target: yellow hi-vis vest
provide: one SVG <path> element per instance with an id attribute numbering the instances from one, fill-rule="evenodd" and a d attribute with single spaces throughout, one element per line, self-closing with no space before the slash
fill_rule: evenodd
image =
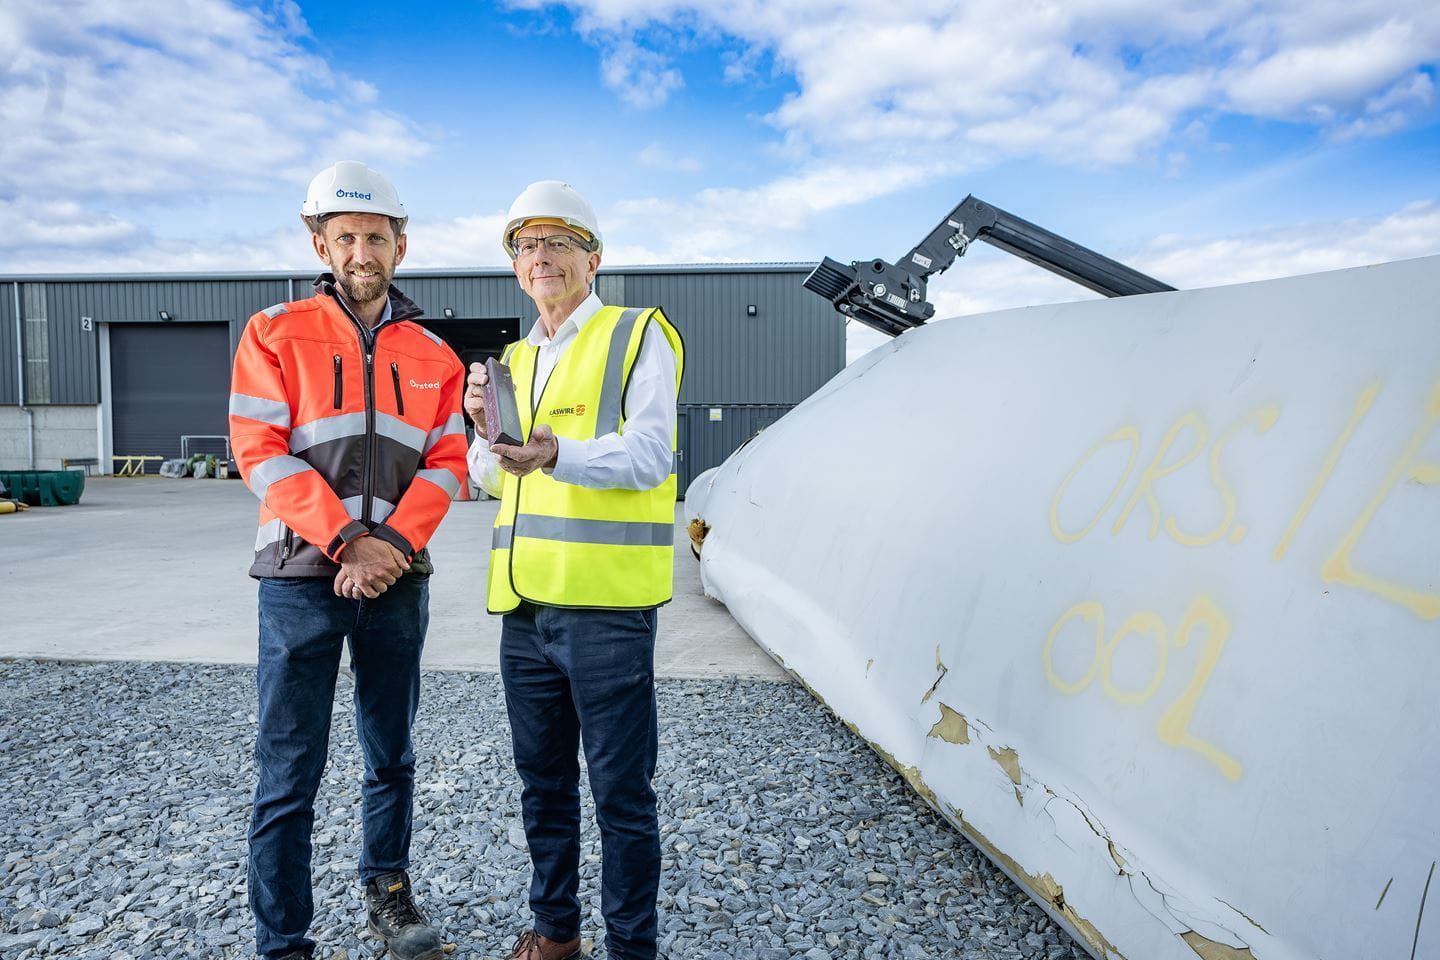
<path id="1" fill-rule="evenodd" d="M 668 602 L 672 595 L 674 521 L 677 481 L 673 468 L 676 439 L 672 432 L 672 471 L 664 482 L 649 490 L 595 489 L 559 482 L 539 469 L 522 478 L 504 472 L 501 507 L 493 527 L 486 609 L 497 614 L 515 609 L 522 599 L 546 606 L 592 608 L 648 608 Z M 677 396 L 684 367 L 683 343 L 678 332 L 658 308 L 641 309 L 607 306 L 596 312 L 581 327 L 544 384 L 538 405 L 531 401 L 539 351 L 526 339 L 508 346 L 501 358 L 510 366 L 525 440 L 538 423 L 548 424 L 556 436 L 585 440 L 624 430 L 624 394 L 645 336 L 665 336 L 675 351 Z"/>

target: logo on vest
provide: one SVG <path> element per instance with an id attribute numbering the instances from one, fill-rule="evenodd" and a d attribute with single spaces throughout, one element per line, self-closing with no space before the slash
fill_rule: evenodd
<path id="1" fill-rule="evenodd" d="M 568 416 L 572 415 L 577 416 L 584 416 L 587 408 L 585 404 L 582 403 L 571 406 L 559 407 L 549 410 L 547 415 L 551 417 Z"/>
<path id="2" fill-rule="evenodd" d="M 440 382 L 418 382 L 412 378 L 408 381 L 411 387 L 417 389 L 440 389 Z"/>

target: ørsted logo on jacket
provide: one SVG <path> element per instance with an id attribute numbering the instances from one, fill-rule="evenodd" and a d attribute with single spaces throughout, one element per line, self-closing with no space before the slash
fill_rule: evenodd
<path id="1" fill-rule="evenodd" d="M 412 378 L 408 381 L 411 387 L 417 389 L 439 389 L 441 385 L 439 382 L 418 382 Z"/>
<path id="2" fill-rule="evenodd" d="M 583 416 L 587 409 L 586 404 L 582 403 L 571 406 L 553 408 L 548 412 L 548 416 L 553 417 L 574 415 L 575 416 Z"/>

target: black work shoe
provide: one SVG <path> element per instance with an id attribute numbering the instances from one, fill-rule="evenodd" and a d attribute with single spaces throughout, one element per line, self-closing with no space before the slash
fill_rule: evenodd
<path id="1" fill-rule="evenodd" d="M 404 870 L 380 875 L 365 886 L 368 930 L 383 940 L 386 947 L 395 960 L 441 960 L 444 954 L 442 941 L 437 929 L 430 925 L 414 902 L 409 879 Z"/>
<path id="2" fill-rule="evenodd" d="M 293 951 L 280 956 L 275 960 L 312 960 L 314 948 L 308 948 Z"/>

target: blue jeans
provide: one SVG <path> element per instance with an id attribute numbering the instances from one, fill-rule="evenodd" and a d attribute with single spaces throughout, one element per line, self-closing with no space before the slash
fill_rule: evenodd
<path id="1" fill-rule="evenodd" d="M 568 609 L 523 604 L 503 618 L 500 663 L 517 770 L 522 782 L 522 813 L 533 869 L 529 900 L 538 933 L 561 942 L 579 936 L 581 910 L 578 898 L 580 841 L 579 746 L 583 742 L 602 845 L 601 909 L 606 923 L 608 954 L 615 960 L 653 960 L 656 954 L 660 851 L 656 797 L 653 786 L 658 740 L 653 661 L 657 611 Z"/>
<path id="2" fill-rule="evenodd" d="M 276 956 L 314 944 L 306 935 L 313 913 L 311 858 L 314 803 L 326 762 L 332 706 L 342 647 L 348 636 L 354 677 L 356 726 L 365 764 L 362 798 L 363 845 L 358 869 L 363 883 L 386 871 L 408 869 L 414 775 L 411 729 L 419 701 L 421 653 L 428 620 L 428 576 L 405 576 L 375 600 L 336 597 L 329 578 L 261 579 L 259 591 L 258 731 L 255 754 L 258 778 L 249 835 L 248 899 L 256 922 L 257 951 L 264 956 Z"/>

